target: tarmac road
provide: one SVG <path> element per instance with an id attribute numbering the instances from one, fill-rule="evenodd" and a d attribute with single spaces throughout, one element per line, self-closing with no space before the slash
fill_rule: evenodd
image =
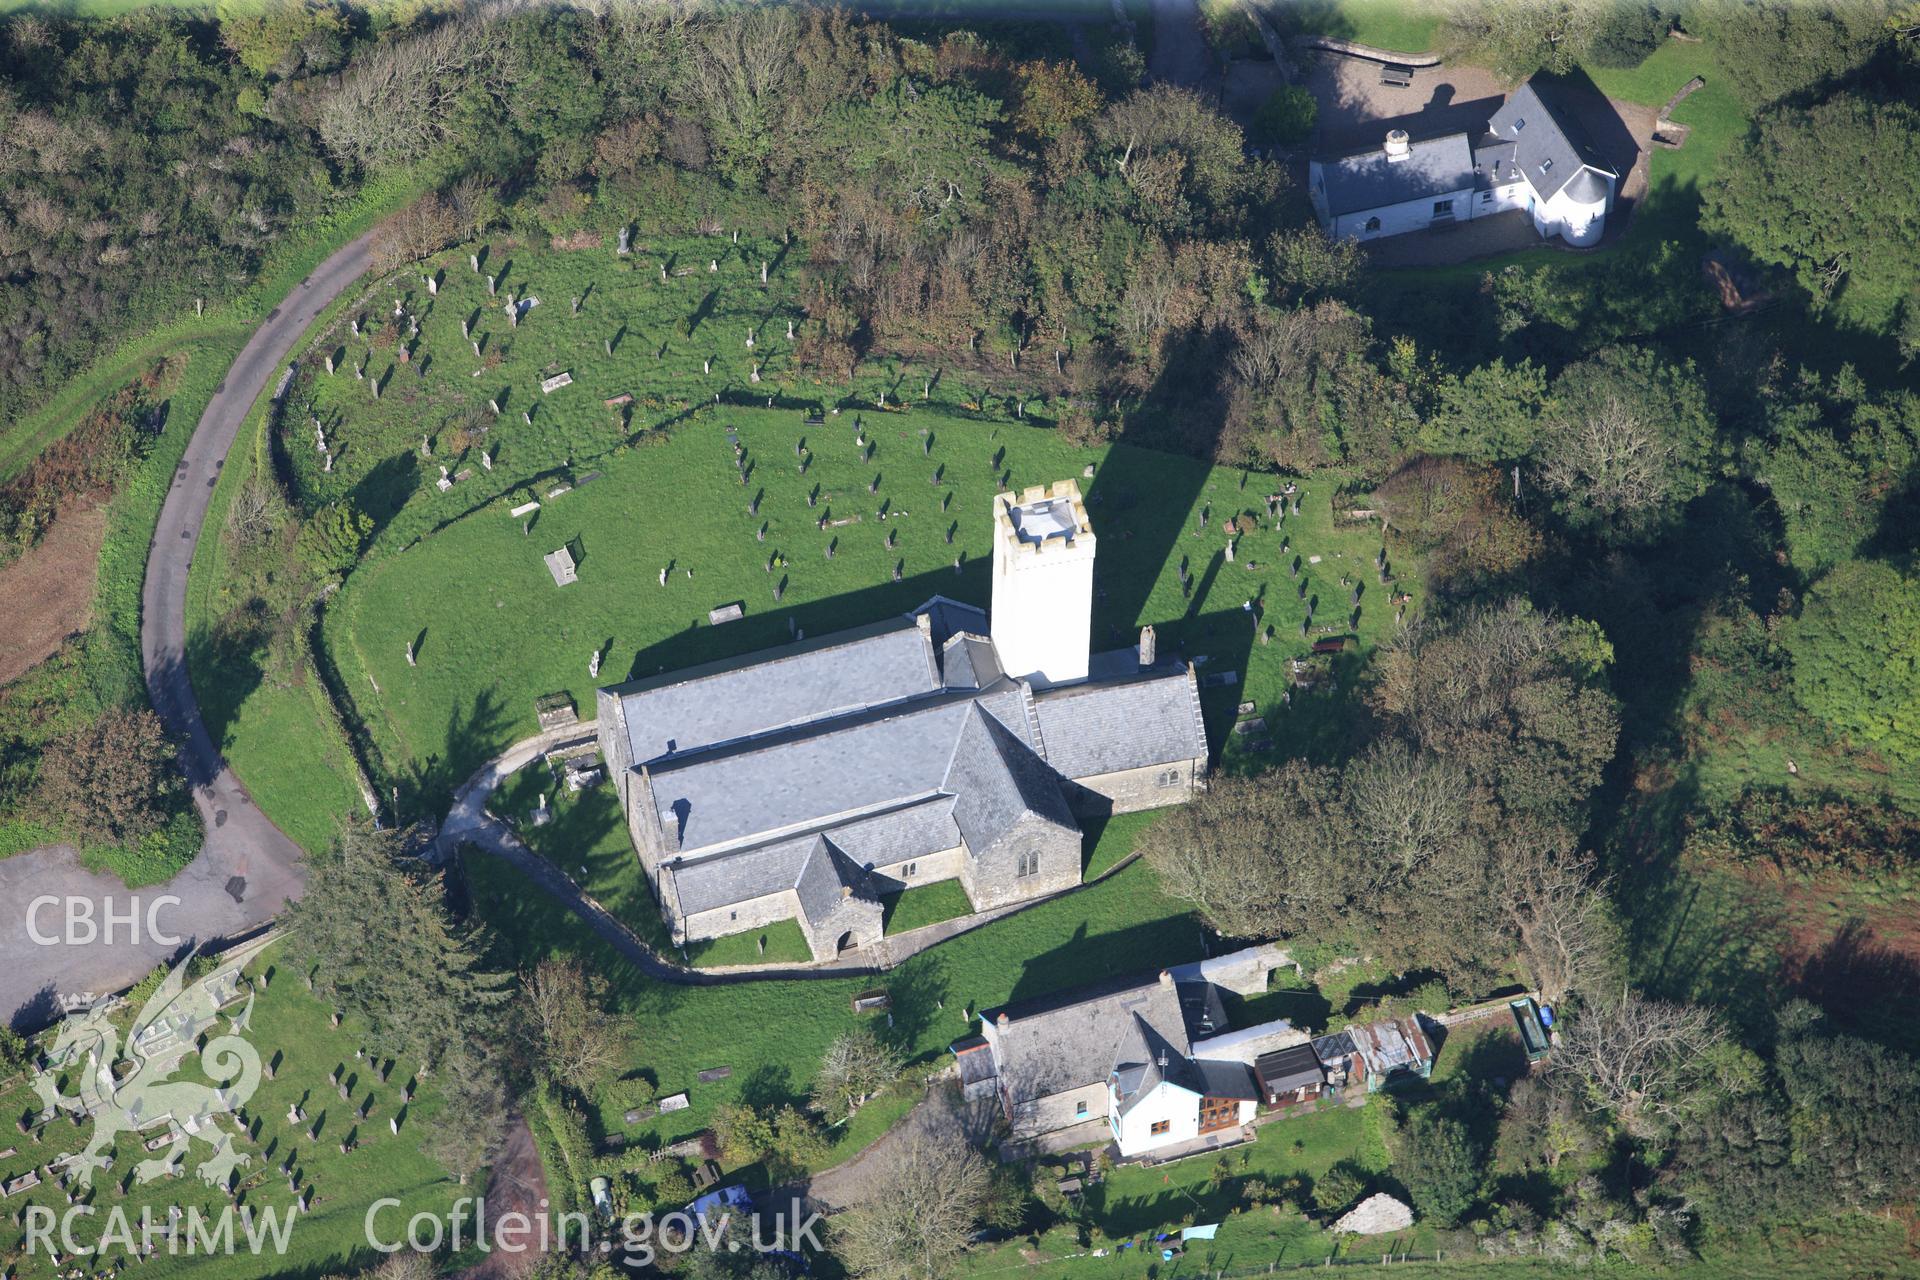
<path id="1" fill-rule="evenodd" d="M 204 846 L 195 861 L 166 884 L 131 892 L 114 877 L 87 872 L 70 846 L 52 846 L 0 860 L 0 1015 L 22 1030 L 37 1028 L 59 1017 L 61 996 L 118 991 L 187 947 L 245 934 L 270 922 L 305 886 L 301 850 L 262 814 L 222 758 L 206 729 L 184 664 L 186 583 L 219 473 L 250 409 L 262 393 L 272 391 L 296 343 L 317 315 L 371 266 L 371 232 L 335 252 L 274 309 L 244 347 L 199 420 L 162 509 L 147 563 L 142 602 L 142 661 L 153 705 L 181 749 L 181 762 L 204 826 Z"/>

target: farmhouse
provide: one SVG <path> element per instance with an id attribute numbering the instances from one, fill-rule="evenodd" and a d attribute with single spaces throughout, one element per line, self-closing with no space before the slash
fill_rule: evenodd
<path id="1" fill-rule="evenodd" d="M 1240 1057 L 1212 1054 L 1208 1042 L 1227 1027 L 1218 987 L 1204 980 L 1182 981 L 1171 970 L 1154 975 L 1114 979 L 1104 984 L 983 1012 L 980 1034 L 953 1045 L 964 1089 L 971 1096 L 997 1098 L 1017 1139 L 1026 1139 L 1082 1125 L 1111 1137 L 1123 1157 L 1164 1151 L 1179 1144 L 1238 1141 L 1261 1096 L 1252 1068 Z M 1279 1022 L 1271 1025 L 1301 1043 L 1306 1037 Z"/>
<path id="2" fill-rule="evenodd" d="M 1551 105 L 1530 80 L 1495 110 L 1481 134 L 1458 132 L 1416 140 L 1400 128 L 1388 132 L 1383 148 L 1309 163 L 1309 195 L 1321 225 L 1331 236 L 1365 240 L 1425 229 L 1444 229 L 1466 220 L 1524 208 L 1541 238 L 1558 236 L 1576 247 L 1595 244 L 1603 234 L 1619 175 L 1602 160 L 1568 110 Z"/>
<path id="3" fill-rule="evenodd" d="M 992 614 L 939 597 L 901 618 L 598 691 L 598 732 L 638 856 L 676 942 L 720 936 L 795 918 L 817 959 L 871 944 L 882 936 L 882 897 L 910 886 L 957 878 L 976 911 L 1038 897 L 1081 882 L 1081 818 L 1182 802 L 1205 780 L 1207 749 L 1196 680 L 1190 665 L 1155 659 L 1152 645 L 1095 655 L 1089 652 L 1096 540 L 1076 483 L 1065 481 L 995 498 Z"/>

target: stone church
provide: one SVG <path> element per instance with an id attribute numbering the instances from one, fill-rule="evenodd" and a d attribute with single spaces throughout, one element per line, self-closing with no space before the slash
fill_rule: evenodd
<path id="1" fill-rule="evenodd" d="M 1180 803 L 1204 783 L 1208 753 L 1196 678 L 1190 664 L 1156 660 L 1150 628 L 1137 649 L 1090 653 L 1096 539 L 1075 481 L 996 496 L 991 614 L 938 596 L 908 616 L 597 691 L 598 734 L 637 853 L 676 943 L 723 936 L 794 918 L 818 959 L 879 941 L 885 896 L 916 885 L 957 878 L 976 911 L 1057 892 L 1081 882 L 1081 818 Z"/>

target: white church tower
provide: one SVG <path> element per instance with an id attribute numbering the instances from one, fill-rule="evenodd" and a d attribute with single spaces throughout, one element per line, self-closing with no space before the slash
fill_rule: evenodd
<path id="1" fill-rule="evenodd" d="M 1077 483 L 1071 479 L 995 496 L 990 631 L 1003 670 L 1010 676 L 1029 679 L 1039 688 L 1084 680 L 1088 676 L 1096 542 Z"/>

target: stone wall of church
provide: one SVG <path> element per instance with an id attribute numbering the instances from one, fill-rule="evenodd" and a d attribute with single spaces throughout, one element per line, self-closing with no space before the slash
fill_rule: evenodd
<path id="1" fill-rule="evenodd" d="M 960 879 L 976 911 L 987 909 L 1077 886 L 1081 879 L 1081 833 L 1075 828 L 1062 826 L 1029 813 L 1001 838 L 985 849 L 973 851 L 963 862 Z M 1025 875 L 1020 874 L 1024 863 L 1033 868 Z"/>
<path id="2" fill-rule="evenodd" d="M 1206 769 L 1205 757 L 1076 779 L 1065 789 L 1070 803 L 1076 813 L 1089 816 L 1128 813 L 1186 802 L 1205 785 Z"/>
<path id="3" fill-rule="evenodd" d="M 767 927 L 780 921 L 799 917 L 798 898 L 791 889 L 778 892 L 728 906 L 691 914 L 685 920 L 681 937 L 686 941 L 704 940 Z"/>
<path id="4" fill-rule="evenodd" d="M 816 960 L 831 959 L 839 953 L 839 939 L 844 934 L 851 934 L 851 946 L 864 949 L 880 941 L 883 934 L 883 908 L 877 900 L 846 895 L 819 919 L 810 919 L 802 913 L 797 917 Z"/>
<path id="5" fill-rule="evenodd" d="M 875 893 L 880 896 L 960 876 L 964 858 L 964 848 L 957 846 L 949 850 L 874 866 L 873 871 Z"/>

